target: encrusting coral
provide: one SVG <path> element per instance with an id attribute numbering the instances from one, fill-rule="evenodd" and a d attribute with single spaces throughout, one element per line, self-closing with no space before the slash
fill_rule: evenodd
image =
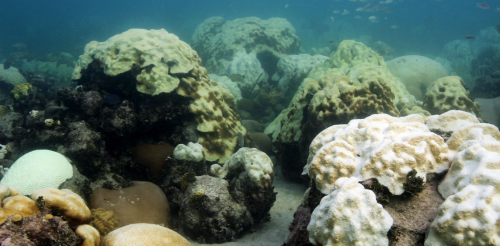
<path id="1" fill-rule="evenodd" d="M 91 226 L 98 230 L 99 234 L 103 237 L 115 229 L 119 227 L 119 222 L 117 217 L 115 216 L 113 211 L 108 211 L 102 208 L 99 208 L 95 209 L 91 209 L 92 219 L 90 223 Z"/>

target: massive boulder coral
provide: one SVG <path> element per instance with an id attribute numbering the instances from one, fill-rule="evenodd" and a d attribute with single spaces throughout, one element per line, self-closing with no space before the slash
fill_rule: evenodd
<path id="1" fill-rule="evenodd" d="M 479 104 L 469 98 L 469 93 L 463 80 L 457 76 L 447 76 L 434 81 L 426 90 L 424 101 L 423 108 L 433 114 L 441 114 L 450 110 L 460 110 L 474 114 L 478 117 L 480 117 Z"/>
<path id="2" fill-rule="evenodd" d="M 376 201 L 375 194 L 369 190 L 365 190 L 363 186 L 358 183 L 358 179 L 345 177 L 337 180 L 332 188 L 332 192 L 323 198 L 320 203 L 313 211 L 310 222 L 307 228 L 309 232 L 309 241 L 315 245 L 381 245 L 388 245 L 389 241 L 387 237 L 387 233 L 393 224 L 393 220 L 387 211 Z"/>
<path id="3" fill-rule="evenodd" d="M 313 68 L 323 63 L 330 58 L 322 55 L 316 55 L 312 56 L 307 54 L 301 54 L 299 55 L 289 55 L 284 57 L 280 59 L 277 65 L 277 69 L 276 73 L 272 76 L 272 80 L 278 81 L 278 89 L 286 95 L 289 94 L 294 94 L 297 89 L 300 85 L 303 80 Z"/>
<path id="4" fill-rule="evenodd" d="M 276 61 L 285 55 L 295 53 L 300 50 L 300 40 L 294 28 L 286 19 L 280 18 L 271 18 L 267 20 L 262 20 L 256 17 L 239 18 L 231 21 L 227 21 L 221 17 L 211 17 L 203 22 L 196 28 L 191 41 L 193 47 L 204 61 L 206 67 L 210 69 L 219 67 L 218 63 L 220 59 L 225 59 L 232 60 L 232 56 L 237 52 L 243 49 L 248 53 L 253 51 L 258 54 L 269 54 L 269 58 L 274 58 Z"/>
<path id="5" fill-rule="evenodd" d="M 129 124 L 124 127 L 128 130 L 142 128 L 143 132 L 153 129 L 164 119 L 167 123 L 179 120 L 194 119 L 197 123 L 197 132 L 198 142 L 204 147 L 206 160 L 224 162 L 234 153 L 238 142 L 235 132 L 245 136 L 246 132 L 240 123 L 233 97 L 227 89 L 210 80 L 205 69 L 201 65 L 201 60 L 195 51 L 188 45 L 163 29 L 155 30 L 132 29 L 120 34 L 116 35 L 104 42 L 93 41 L 86 45 L 84 54 L 80 56 L 73 75 L 73 79 L 83 86 L 84 91 L 97 89 L 101 94 L 115 91 L 119 91 L 121 96 L 130 98 L 121 102 L 120 107 L 129 107 L 124 112 L 116 111 L 116 117 L 105 121 L 112 121 L 110 126 L 105 123 L 98 127 L 104 127 L 111 132 L 117 120 Z M 153 101 L 171 102 L 176 100 L 175 106 L 184 105 L 189 111 L 181 109 L 179 114 L 154 117 L 160 112 L 167 114 L 171 114 L 173 110 L 149 104 Z M 69 105 L 80 103 L 72 101 L 73 94 L 80 94 L 68 90 L 67 94 L 61 95 L 62 100 L 67 100 Z M 113 110 L 101 115 L 108 116 L 114 114 Z M 136 117 L 144 118 L 138 123 Z"/>
<path id="6" fill-rule="evenodd" d="M 418 115 L 413 115 L 401 118 L 392 117 L 388 115 L 379 114 L 370 116 L 363 120 L 352 120 L 348 125 L 335 125 L 328 128 L 318 134 L 311 144 L 307 164 L 304 168 L 303 175 L 309 175 L 315 182 L 319 190 L 325 194 L 329 193 L 336 180 L 342 177 L 356 177 L 360 180 L 365 180 L 376 177 L 379 183 L 387 187 L 392 194 L 399 195 L 403 193 L 407 174 L 414 169 L 425 182 L 426 173 L 443 171 L 449 166 L 448 147 L 440 136 L 430 132 L 424 123 L 424 118 Z"/>
<path id="7" fill-rule="evenodd" d="M 275 120 L 265 132 L 273 135 L 281 152 L 281 161 L 286 164 L 283 168 L 284 175 L 291 178 L 298 178 L 300 171 L 305 163 L 308 154 L 307 149 L 313 138 L 321 131 L 331 125 L 346 123 L 355 118 L 363 118 L 372 114 L 383 113 L 399 116 L 399 109 L 409 104 L 415 104 L 416 100 L 406 89 L 399 79 L 391 75 L 382 58 L 373 51 L 362 44 L 354 41 L 344 41 L 339 46 L 338 50 L 323 64 L 312 69 L 308 76 L 302 83 L 287 109 L 283 110 Z"/>
<path id="8" fill-rule="evenodd" d="M 438 79 L 448 76 L 448 75 L 444 67 L 439 63 L 433 60 L 423 56 L 414 55 L 398 57 L 387 62 L 387 66 L 391 73 L 400 79 L 405 85 L 408 91 L 419 100 L 423 100 L 424 98 L 426 88 L 433 82 Z"/>

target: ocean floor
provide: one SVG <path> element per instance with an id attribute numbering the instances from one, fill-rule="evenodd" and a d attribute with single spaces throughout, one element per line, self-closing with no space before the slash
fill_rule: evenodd
<path id="1" fill-rule="evenodd" d="M 195 246 L 214 245 L 235 246 L 243 245 L 248 246 L 281 246 L 285 241 L 289 233 L 288 228 L 293 219 L 293 215 L 300 203 L 303 195 L 307 188 L 303 185 L 291 182 L 286 180 L 277 166 L 274 171 L 279 175 L 274 180 L 274 185 L 277 196 L 276 201 L 270 212 L 271 216 L 271 220 L 262 224 L 258 227 L 256 232 L 247 234 L 233 242 L 229 242 L 221 244 L 201 244 L 189 238 L 187 239 Z"/>

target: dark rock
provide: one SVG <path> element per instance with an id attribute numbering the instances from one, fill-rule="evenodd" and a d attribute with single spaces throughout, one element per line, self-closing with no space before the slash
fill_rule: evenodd
<path id="1" fill-rule="evenodd" d="M 0 241 L 1 245 L 12 245 L 35 246 L 51 245 L 68 246 L 81 245 L 83 239 L 77 237 L 66 221 L 63 221 L 61 217 L 55 216 L 49 219 L 45 218 L 49 213 L 49 209 L 43 209 L 42 212 L 30 217 L 25 217 L 18 221 L 16 223 L 11 215 L 6 222 L 0 226 Z"/>
<path id="2" fill-rule="evenodd" d="M 309 242 L 309 237 L 307 229 L 313 211 L 319 204 L 321 200 L 324 196 L 315 186 L 314 182 L 311 180 L 311 186 L 308 190 L 307 196 L 302 203 L 297 209 L 294 215 L 294 219 L 289 227 L 290 233 L 288 236 L 286 241 L 282 246 L 310 246 L 314 245 Z"/>
<path id="3" fill-rule="evenodd" d="M 197 177 L 195 181 L 188 186 L 184 194 L 180 211 L 180 217 L 181 225 L 185 233 L 201 242 L 210 243 L 220 243 L 233 241 L 237 238 L 242 236 L 244 232 L 248 231 L 253 223 L 251 215 L 244 205 L 237 203 L 232 197 L 228 189 L 229 184 L 225 180 L 204 175 Z"/>
<path id="4" fill-rule="evenodd" d="M 83 121 L 79 122 L 70 123 L 69 127 L 68 142 L 69 146 L 68 151 L 71 154 L 82 157 L 86 157 L 98 155 L 100 151 L 101 147 L 101 137 L 100 133 L 90 130 L 88 124 Z"/>
<path id="5" fill-rule="evenodd" d="M 24 129 L 22 127 L 24 121 L 23 118 L 22 114 L 15 112 L 11 112 L 1 117 L 0 118 L 0 140 L 13 139 L 16 137 L 16 133 L 24 132 Z"/>

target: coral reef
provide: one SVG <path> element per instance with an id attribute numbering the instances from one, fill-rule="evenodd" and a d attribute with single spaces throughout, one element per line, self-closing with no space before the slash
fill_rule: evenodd
<path id="1" fill-rule="evenodd" d="M 403 108 L 405 105 L 417 103 L 415 99 L 406 89 L 399 79 L 390 74 L 382 58 L 373 51 L 362 44 L 352 41 L 343 41 L 327 62 L 312 69 L 308 76 L 302 83 L 287 109 L 283 110 L 279 116 L 266 128 L 265 133 L 273 135 L 273 140 L 277 142 L 279 153 L 280 161 L 285 164 L 282 170 L 286 177 L 298 180 L 302 168 L 306 161 L 308 147 L 314 137 L 321 131 L 330 125 L 346 123 L 355 118 L 361 118 L 378 113 L 387 113 L 399 117 L 399 108 Z"/>
<path id="2" fill-rule="evenodd" d="M 207 19 L 196 28 L 191 41 L 194 51 L 195 49 L 205 63 L 204 65 L 211 71 L 216 71 L 219 66 L 219 60 L 229 58 L 230 61 L 233 55 L 243 49 L 248 53 L 253 52 L 259 55 L 264 55 L 268 53 L 267 58 L 276 60 L 276 64 L 278 59 L 285 55 L 295 53 L 300 50 L 300 41 L 293 26 L 285 19 L 281 18 L 271 18 L 267 20 L 262 20 L 256 17 L 241 18 L 230 21 L 226 21 L 223 17 L 212 17 Z"/>

